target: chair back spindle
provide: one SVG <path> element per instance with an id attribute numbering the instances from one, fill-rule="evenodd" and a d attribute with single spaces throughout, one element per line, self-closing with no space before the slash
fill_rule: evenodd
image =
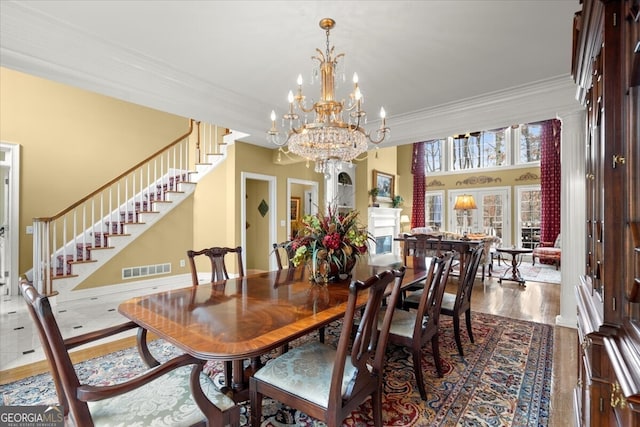
<path id="1" fill-rule="evenodd" d="M 39 294 L 30 282 L 24 279 L 21 283 L 21 290 L 37 329 L 50 366 L 59 400 L 64 407 L 64 414 L 69 416 L 74 426 L 93 427 L 97 419 L 101 425 L 161 425 L 167 418 L 177 414 L 189 425 L 205 421 L 207 425 L 218 426 L 228 425 L 239 426 L 240 422 L 239 406 L 212 385 L 203 390 L 201 377 L 204 361 L 187 354 L 182 354 L 146 371 L 142 374 L 117 384 L 104 386 L 82 383 L 77 374 L 69 353 L 70 349 L 139 327 L 135 323 L 129 322 L 63 340 L 48 297 Z M 156 400 L 157 410 L 150 414 L 148 410 L 135 411 L 136 407 L 158 398 L 156 390 L 172 386 L 172 395 L 161 402 Z M 191 374 L 184 368 L 192 364 Z M 200 387 L 192 386 L 199 381 Z M 185 384 L 181 388 L 175 384 Z"/>
<path id="2" fill-rule="evenodd" d="M 230 277 L 227 270 L 225 258 L 230 254 L 235 254 L 237 262 L 238 277 L 244 277 L 244 269 L 242 259 L 242 248 L 239 246 L 235 248 L 223 247 L 214 247 L 203 249 L 198 251 L 190 250 L 187 251 L 192 279 L 192 285 L 199 285 L 199 279 L 196 261 L 197 257 L 205 257 L 209 259 L 211 271 L 211 278 L 210 283 L 229 279 Z"/>
<path id="3" fill-rule="evenodd" d="M 405 268 L 398 270 L 387 270 L 364 281 L 355 281 L 350 284 L 347 305 L 340 336 L 336 348 L 323 343 L 311 342 L 295 348 L 273 360 L 255 373 L 250 379 L 251 413 L 252 425 L 259 425 L 262 412 L 262 400 L 264 395 L 269 396 L 310 416 L 322 420 L 330 427 L 341 425 L 343 419 L 371 395 L 374 421 L 375 426 L 382 427 L 382 375 L 384 358 L 393 311 L 389 309 L 380 320 L 382 303 L 389 294 L 389 306 L 395 305 L 399 296 Z M 364 311 L 361 307 L 366 296 Z M 359 322 L 354 322 L 354 317 L 359 318 Z M 304 369 L 305 365 L 313 369 Z"/>
<path id="4" fill-rule="evenodd" d="M 469 260 L 465 265 L 463 278 L 459 282 L 456 294 L 444 293 L 441 305 L 440 313 L 444 315 L 448 315 L 453 317 L 453 324 L 456 343 L 460 355 L 464 356 L 460 335 L 460 317 L 465 313 L 468 334 L 471 342 L 474 343 L 471 324 L 471 296 L 479 265 L 484 253 L 484 244 L 480 244 L 472 249 L 469 256 Z"/>

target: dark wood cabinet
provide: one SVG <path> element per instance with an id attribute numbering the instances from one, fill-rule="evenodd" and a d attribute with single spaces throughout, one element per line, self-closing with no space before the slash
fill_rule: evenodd
<path id="1" fill-rule="evenodd" d="M 576 287 L 579 341 L 581 352 L 575 397 L 576 423 L 587 426 L 640 426 L 640 264 L 640 74 L 640 0 L 582 0 L 582 10 L 575 16 L 572 72 L 578 87 L 578 97 L 586 109 L 585 146 L 586 226 L 585 274 Z"/>

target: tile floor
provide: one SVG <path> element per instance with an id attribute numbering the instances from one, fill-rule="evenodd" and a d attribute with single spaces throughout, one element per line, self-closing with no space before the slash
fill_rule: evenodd
<path id="1" fill-rule="evenodd" d="M 54 310 L 62 335 L 66 338 L 121 323 L 127 320 L 117 310 L 118 304 L 127 299 L 137 296 L 184 286 L 184 281 L 181 285 L 173 284 L 160 285 L 144 289 L 124 292 L 97 297 L 87 298 L 57 303 Z M 0 371 L 6 370 L 45 359 L 37 332 L 21 295 L 0 297 Z M 122 333 L 111 339 L 119 339 L 125 337 L 127 333 Z M 128 333 L 133 336 L 136 331 L 132 330 Z"/>

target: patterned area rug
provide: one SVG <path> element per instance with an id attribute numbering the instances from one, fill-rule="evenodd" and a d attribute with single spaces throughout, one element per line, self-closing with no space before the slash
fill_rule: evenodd
<path id="1" fill-rule="evenodd" d="M 451 318 L 445 316 L 442 320 L 440 346 L 444 372 L 444 378 L 438 378 L 429 345 L 423 351 L 423 366 L 428 397 L 426 401 L 421 400 L 416 386 L 409 352 L 401 347 L 390 346 L 385 370 L 383 411 L 384 424 L 391 426 L 423 426 L 427 425 L 450 426 L 539 426 L 548 425 L 553 346 L 553 327 L 548 325 L 477 313 L 473 313 L 474 344 L 470 343 L 463 326 L 462 338 L 465 356 L 458 355 L 453 335 Z M 77 365 L 80 377 L 96 384 L 113 383 L 133 376 L 143 368 L 135 350 L 131 348 L 116 353 L 120 362 L 114 362 L 115 358 L 104 356 Z M 1 387 L 4 405 L 31 405 L 57 403 L 55 390 L 49 373 L 12 383 Z M 262 426 L 309 426 L 324 425 L 298 411 L 288 408 L 273 400 L 264 399 Z M 372 426 L 370 402 L 366 401 L 358 411 L 354 411 L 343 423 L 347 426 Z M 168 343 L 154 342 L 151 350 L 163 360 L 176 354 L 177 350 Z M 207 370 L 218 383 L 222 380 L 221 365 L 213 362 L 207 365 Z M 341 323 L 336 322 L 327 328 L 327 343 L 337 338 Z M 243 425 L 248 424 L 248 403 L 243 407 L 242 418 Z M 305 339 L 318 339 L 313 335 Z"/>
<path id="2" fill-rule="evenodd" d="M 555 266 L 537 263 L 533 266 L 531 262 L 523 261 L 518 268 L 523 278 L 528 281 L 532 281 L 548 283 L 561 284 L 561 273 L 560 269 L 556 270 Z M 510 261 L 501 261 L 500 266 L 498 266 L 496 261 L 494 261 L 492 276 L 498 278 L 508 269 L 511 270 L 511 266 Z"/>

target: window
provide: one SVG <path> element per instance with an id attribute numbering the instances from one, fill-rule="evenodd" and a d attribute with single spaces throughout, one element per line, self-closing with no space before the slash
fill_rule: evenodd
<path id="1" fill-rule="evenodd" d="M 482 230 L 487 234 L 496 235 L 500 237 L 503 235 L 503 206 L 505 203 L 503 192 L 499 194 L 485 194 L 482 199 L 483 206 L 481 222 L 482 220 Z"/>
<path id="2" fill-rule="evenodd" d="M 443 207 L 444 193 L 440 191 L 436 192 L 434 191 L 430 191 L 425 193 L 425 225 L 431 227 L 435 230 L 440 229 L 442 225 L 443 219 Z"/>
<path id="3" fill-rule="evenodd" d="M 426 174 L 450 171 L 463 171 L 487 168 L 496 168 L 507 165 L 529 165 L 540 162 L 541 154 L 541 141 L 543 122 L 535 122 L 498 129 L 472 132 L 442 139 L 434 140 L 425 142 L 425 170 Z"/>
<path id="4" fill-rule="evenodd" d="M 511 214 L 509 197 L 510 191 L 510 187 L 495 187 L 473 190 L 449 190 L 448 197 L 450 202 L 449 215 L 449 224 L 448 229 L 461 234 L 465 231 L 478 232 L 494 235 L 501 238 L 503 245 L 511 245 L 510 223 L 509 219 Z M 456 211 L 454 208 L 456 197 L 463 194 L 473 196 L 478 209 L 471 209 L 466 212 L 462 211 Z M 466 216 L 467 224 L 463 224 Z"/>
<path id="5" fill-rule="evenodd" d="M 517 223 L 519 240 L 517 245 L 527 248 L 534 248 L 539 244 L 540 238 L 541 206 L 541 191 L 540 186 L 522 186 L 517 188 L 518 224 Z"/>
<path id="6" fill-rule="evenodd" d="M 519 154 L 518 163 L 524 163 L 539 162 L 541 157 L 541 141 L 542 125 L 539 123 L 534 123 L 532 124 L 524 124 L 519 126 L 517 134 L 519 135 Z"/>
<path id="7" fill-rule="evenodd" d="M 444 145 L 445 140 L 434 140 L 425 142 L 425 173 L 436 172 L 442 172 L 442 148 Z"/>
<path id="8" fill-rule="evenodd" d="M 452 139 L 451 170 L 464 170 L 499 166 L 503 165 L 506 159 L 506 141 L 504 128 L 499 130 L 476 132 L 468 134 L 455 136 Z"/>

